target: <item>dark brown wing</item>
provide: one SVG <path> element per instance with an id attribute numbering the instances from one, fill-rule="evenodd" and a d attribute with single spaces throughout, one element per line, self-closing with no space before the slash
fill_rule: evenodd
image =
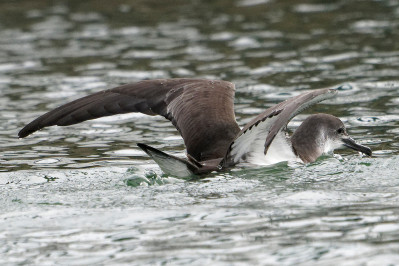
<path id="1" fill-rule="evenodd" d="M 248 157 L 261 156 L 266 155 L 269 147 L 277 135 L 288 123 L 296 115 L 308 107 L 319 102 L 332 97 L 338 92 L 332 89 L 320 89 L 318 90 L 308 91 L 278 104 L 266 110 L 245 125 L 231 144 L 224 159 L 221 164 L 224 166 L 235 164 Z"/>
<path id="2" fill-rule="evenodd" d="M 163 80 L 147 80 L 132 84 L 125 85 L 93 94 L 76 100 L 61 106 L 39 117 L 24 127 L 19 133 L 19 137 L 23 138 L 36 131 L 46 127 L 55 125 L 66 126 L 101 117 L 132 112 L 139 112 L 151 115 L 160 115 L 170 120 L 180 132 L 186 145 L 188 154 L 199 161 L 223 157 L 230 143 L 239 132 L 239 128 L 235 120 L 234 109 L 234 86 L 231 82 L 196 79 L 165 79 Z"/>

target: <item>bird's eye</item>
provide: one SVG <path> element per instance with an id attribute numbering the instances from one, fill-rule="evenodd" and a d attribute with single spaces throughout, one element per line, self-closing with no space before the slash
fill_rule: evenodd
<path id="1" fill-rule="evenodd" d="M 345 130 L 343 129 L 345 128 L 339 128 L 337 131 L 338 134 L 343 134 Z"/>

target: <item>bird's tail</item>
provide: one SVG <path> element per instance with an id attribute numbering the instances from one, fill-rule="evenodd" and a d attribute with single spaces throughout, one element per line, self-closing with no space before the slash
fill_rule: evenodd
<path id="1" fill-rule="evenodd" d="M 198 166 L 184 159 L 173 156 L 145 144 L 139 143 L 137 145 L 154 160 L 165 174 L 174 176 L 179 177 L 188 177 L 193 175 L 197 173 L 199 168 Z"/>

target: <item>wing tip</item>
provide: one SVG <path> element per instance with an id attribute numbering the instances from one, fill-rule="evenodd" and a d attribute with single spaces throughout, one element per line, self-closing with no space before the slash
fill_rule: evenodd
<path id="1" fill-rule="evenodd" d="M 19 130 L 18 137 L 19 138 L 23 138 L 27 137 L 30 133 L 29 133 L 25 131 L 21 130 L 20 132 Z"/>
<path id="2" fill-rule="evenodd" d="M 37 131 L 39 129 L 35 129 L 29 124 L 27 125 L 21 129 L 18 133 L 18 138 L 24 138 Z"/>
<path id="3" fill-rule="evenodd" d="M 147 152 L 151 147 L 145 144 L 141 143 L 139 143 L 135 144 L 145 152 L 147 153 Z"/>
<path id="4" fill-rule="evenodd" d="M 170 155 L 169 155 L 164 152 L 150 146 L 142 143 L 137 143 L 136 145 L 140 148 L 148 155 L 153 158 L 154 155 L 168 157 L 174 157 Z"/>

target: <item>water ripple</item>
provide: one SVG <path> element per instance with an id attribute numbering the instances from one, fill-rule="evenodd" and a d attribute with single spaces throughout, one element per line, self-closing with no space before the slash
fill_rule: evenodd
<path id="1" fill-rule="evenodd" d="M 394 1 L 342 1 L 335 3 L 257 0 L 217 1 L 206 3 L 195 1 L 126 1 L 122 4 L 96 4 L 74 0 L 63 3 L 21 0 L 17 6 L 12 0 L 0 3 L 0 197 L 0 265 L 21 264 L 118 264 L 141 265 L 145 264 L 202 265 L 206 264 L 331 265 L 388 265 L 397 263 L 399 250 L 398 113 L 399 95 L 397 33 L 399 5 Z M 166 175 L 135 144 L 144 142 L 180 157 L 185 156 L 183 141 L 175 128 L 163 118 L 132 114 L 108 117 L 68 127 L 49 127 L 25 139 L 17 139 L 17 132 L 26 123 L 53 108 L 87 94 L 137 80 L 170 77 L 200 77 L 232 80 L 236 85 L 236 116 L 239 124 L 243 125 L 264 109 L 307 90 L 319 88 L 337 88 L 338 96 L 308 109 L 293 120 L 289 128 L 295 129 L 310 113 L 330 113 L 341 118 L 354 139 L 373 148 L 373 157 L 362 157 L 350 150 L 335 150 L 335 156 L 325 156 L 309 165 L 283 163 L 267 167 L 244 166 L 200 178 L 180 179 Z"/>

